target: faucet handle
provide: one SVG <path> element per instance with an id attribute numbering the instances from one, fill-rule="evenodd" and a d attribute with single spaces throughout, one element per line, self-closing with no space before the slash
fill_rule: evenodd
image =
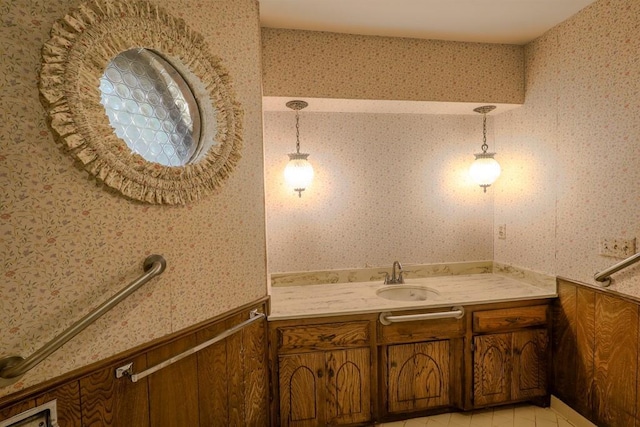
<path id="1" fill-rule="evenodd" d="M 399 272 L 397 280 L 398 285 L 399 284 L 404 284 L 404 279 L 403 275 L 404 271 L 401 269 Z"/>
<path id="2" fill-rule="evenodd" d="M 390 280 L 389 274 L 388 272 L 384 272 L 385 277 L 384 280 L 384 284 L 389 284 Z M 383 272 L 379 273 L 382 274 L 382 273 Z"/>

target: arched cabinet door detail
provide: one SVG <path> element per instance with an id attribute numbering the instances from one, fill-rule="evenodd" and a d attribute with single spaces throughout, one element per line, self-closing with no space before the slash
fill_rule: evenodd
<path id="1" fill-rule="evenodd" d="M 513 333 L 513 383 L 512 398 L 516 400 L 545 395 L 547 387 L 547 363 L 548 335 L 546 330 L 534 330 L 530 331 Z"/>
<path id="2" fill-rule="evenodd" d="M 473 403 L 475 407 L 529 399 L 547 395 L 547 375 L 548 333 L 547 329 L 531 329 L 509 333 L 475 336 L 473 340 L 474 345 L 473 362 Z"/>
<path id="3" fill-rule="evenodd" d="M 433 408 L 450 404 L 449 381 L 450 361 L 449 340 L 438 341 L 388 346 L 388 360 L 389 383 L 388 412 L 402 412 Z"/>
<path id="4" fill-rule="evenodd" d="M 324 362 L 322 353 L 312 353 L 308 354 L 280 356 L 279 362 L 280 404 L 282 426 L 305 427 L 318 425 L 321 410 L 320 406 L 322 402 L 320 393 L 321 387 L 320 383 L 324 372 Z"/>
<path id="5" fill-rule="evenodd" d="M 326 420 L 330 425 L 356 423 L 369 420 L 371 416 L 370 393 L 370 352 L 368 348 L 326 352 L 327 379 Z"/>
<path id="6" fill-rule="evenodd" d="M 474 405 L 481 405 L 508 401 L 510 396 L 510 377 L 509 362 L 511 355 L 511 334 L 494 334 L 474 337 Z"/>

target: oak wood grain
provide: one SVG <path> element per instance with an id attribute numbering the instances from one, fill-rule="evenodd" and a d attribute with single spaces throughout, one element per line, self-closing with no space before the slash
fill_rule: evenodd
<path id="1" fill-rule="evenodd" d="M 576 368 L 574 364 L 577 348 L 577 291 L 576 286 L 559 280 L 557 289 L 558 299 L 553 303 L 552 316 L 553 329 L 551 350 L 552 354 L 552 364 L 551 369 L 552 373 L 551 392 L 569 405 L 575 405 L 576 399 Z"/>
<path id="2" fill-rule="evenodd" d="M 280 426 L 285 427 L 311 427 L 323 425 L 324 409 L 324 355 L 321 351 L 301 354 L 285 355 L 279 357 L 280 411 Z"/>
<path id="3" fill-rule="evenodd" d="M 204 349 L 197 354 L 198 378 L 198 397 L 200 424 L 204 426 L 219 427 L 226 427 L 230 425 L 229 420 L 227 378 L 228 371 L 227 362 L 226 339 Z M 225 331 L 226 327 L 225 322 L 221 322 L 197 333 L 196 337 L 198 343 L 204 342 Z"/>
<path id="4" fill-rule="evenodd" d="M 511 401 L 511 367 L 512 333 L 474 336 L 473 371 L 474 380 L 473 385 L 473 402 L 475 407 Z"/>
<path id="5" fill-rule="evenodd" d="M 243 425 L 249 427 L 262 427 L 268 425 L 268 389 L 268 370 L 266 350 L 268 345 L 267 340 L 267 334 L 266 321 L 254 323 L 243 330 L 243 338 L 244 360 L 242 371 L 244 373 L 245 405 L 245 411 Z"/>
<path id="6" fill-rule="evenodd" d="M 400 412 L 422 410 L 450 404 L 449 376 L 450 372 L 450 349 L 448 340 L 442 340 L 420 343 L 388 346 L 388 359 L 389 385 L 388 412 Z"/>
<path id="7" fill-rule="evenodd" d="M 227 366 L 227 372 L 226 377 L 228 393 L 228 415 L 229 425 L 243 425 L 245 412 L 245 387 L 243 371 L 243 357 L 244 353 L 242 336 L 244 330 L 231 336 L 226 339 Z M 227 328 L 231 328 L 247 319 L 246 314 L 239 314 L 229 319 L 225 322 Z"/>
<path id="8" fill-rule="evenodd" d="M 593 416 L 593 391 L 595 367 L 594 362 L 596 321 L 595 307 L 596 293 L 586 288 L 576 288 L 576 317 L 575 324 L 576 330 L 575 347 L 571 353 L 572 359 L 568 361 L 570 367 L 575 373 L 575 382 L 572 392 L 573 396 L 572 403 L 574 409 L 590 418 Z"/>
<path id="9" fill-rule="evenodd" d="M 546 325 L 547 319 L 548 305 L 539 305 L 537 306 L 512 308 L 504 309 L 480 311 L 473 313 L 473 332 L 495 332 L 506 331 L 528 327 Z"/>
<path id="10" fill-rule="evenodd" d="M 146 378 L 134 383 L 127 378 L 115 378 L 114 371 L 120 365 L 112 365 L 80 380 L 80 391 L 82 402 L 82 414 L 83 426 L 88 427 L 117 426 L 130 424 L 142 427 L 149 427 L 148 383 Z M 140 371 L 146 369 L 146 356 L 143 354 L 131 360 L 135 369 Z"/>
<path id="11" fill-rule="evenodd" d="M 34 399 L 29 399 L 4 408 L 0 409 L 0 421 L 6 420 L 23 412 L 33 408 L 37 406 Z"/>
<path id="12" fill-rule="evenodd" d="M 195 426 L 199 425 L 199 419 L 197 388 L 197 373 L 196 356 L 192 355 L 148 376 L 149 390 L 150 424 L 155 427 L 174 427 Z M 150 367 L 160 363 L 197 345 L 194 334 L 147 353 L 147 361 Z"/>
<path id="13" fill-rule="evenodd" d="M 536 329 L 532 330 L 513 332 L 512 340 L 512 364 L 513 368 L 512 375 L 512 389 L 511 400 L 517 400 L 530 399 L 536 397 L 545 396 L 547 392 L 547 354 L 549 337 L 547 329 Z"/>
<path id="14" fill-rule="evenodd" d="M 597 294 L 595 303 L 596 329 L 595 336 L 593 406 L 595 423 L 601 426 L 630 426 L 635 424 L 635 412 L 637 385 L 636 386 L 638 355 L 638 305 L 610 296 Z"/>
<path id="15" fill-rule="evenodd" d="M 396 323 L 384 326 L 380 325 L 378 336 L 378 342 L 383 343 L 414 342 L 427 341 L 433 341 L 448 338 L 464 337 L 465 327 L 465 323 L 463 319 L 453 319 L 440 319 L 424 321 L 400 323 Z"/>
<path id="16" fill-rule="evenodd" d="M 333 349 L 337 347 L 355 347 L 368 345 L 370 339 L 369 332 L 369 321 L 356 321 L 358 322 L 334 323 L 328 323 L 303 326 L 285 327 L 278 328 L 278 347 L 281 354 L 286 352 L 297 351 L 301 349 L 314 350 Z"/>
<path id="17" fill-rule="evenodd" d="M 370 382 L 370 348 L 363 348 L 331 351 L 326 353 L 325 357 L 326 373 L 326 387 L 325 422 L 330 425 L 347 424 L 369 421 L 371 417 L 370 395 L 371 391 Z"/>

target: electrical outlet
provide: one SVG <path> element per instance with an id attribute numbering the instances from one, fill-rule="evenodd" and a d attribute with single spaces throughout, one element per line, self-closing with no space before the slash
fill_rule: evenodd
<path id="1" fill-rule="evenodd" d="M 619 258 L 626 258 L 634 254 L 636 250 L 636 239 L 634 238 L 627 239 L 621 238 L 602 238 L 600 244 L 600 255 L 605 256 Z"/>
<path id="2" fill-rule="evenodd" d="M 506 224 L 502 224 L 498 226 L 498 239 L 505 240 L 506 240 Z"/>

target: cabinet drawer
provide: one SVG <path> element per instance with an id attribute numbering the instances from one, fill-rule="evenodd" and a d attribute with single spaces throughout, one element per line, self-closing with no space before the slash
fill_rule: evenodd
<path id="1" fill-rule="evenodd" d="M 420 321 L 396 323 L 387 326 L 378 323 L 378 341 L 383 344 L 390 343 L 413 342 L 462 337 L 465 332 L 465 319 L 446 318 L 448 319 L 425 320 Z"/>
<path id="2" fill-rule="evenodd" d="M 526 327 L 545 325 L 547 323 L 548 307 L 547 305 L 534 306 L 482 311 L 473 313 L 473 332 L 493 332 Z"/>
<path id="3" fill-rule="evenodd" d="M 333 323 L 288 327 L 281 327 L 277 328 L 278 346 L 279 352 L 290 350 L 297 350 L 304 349 L 311 350 L 354 347 L 369 345 L 370 340 L 369 325 L 369 321 L 358 321 L 360 322 Z"/>

